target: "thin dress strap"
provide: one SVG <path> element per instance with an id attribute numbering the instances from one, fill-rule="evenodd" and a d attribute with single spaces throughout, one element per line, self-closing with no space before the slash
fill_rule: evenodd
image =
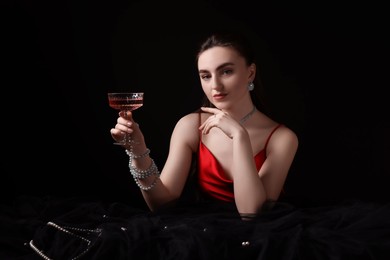
<path id="1" fill-rule="evenodd" d="M 198 116 L 199 115 L 198 117 L 199 121 L 198 126 L 199 128 L 201 124 L 201 112 L 198 112 Z M 199 136 L 199 141 L 201 141 L 201 135 L 202 137 L 201 133 L 201 130 L 198 130 Z"/>
<path id="2" fill-rule="evenodd" d="M 268 144 L 271 137 L 276 130 L 281 126 L 283 125 L 281 124 L 280 124 L 276 126 L 269 135 L 267 139 L 263 150 L 266 151 L 267 147 Z"/>

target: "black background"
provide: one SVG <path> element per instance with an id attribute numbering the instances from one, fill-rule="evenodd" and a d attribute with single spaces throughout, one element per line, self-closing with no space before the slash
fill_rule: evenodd
<path id="1" fill-rule="evenodd" d="M 389 181 L 390 129 L 388 91 L 388 63 L 386 38 L 388 34 L 387 18 L 383 6 L 371 4 L 316 2 L 277 3 L 241 1 L 114 1 L 4 1 L 1 8 L 2 124 L 1 196 L 4 201 L 23 195 L 34 196 L 82 196 L 143 204 L 138 190 L 128 172 L 126 154 L 118 147 L 113 145 L 109 130 L 115 124 L 117 113 L 107 105 L 107 91 L 126 90 L 145 90 L 145 105 L 135 113 L 144 133 L 152 155 L 161 170 L 167 155 L 170 135 L 176 121 L 199 106 L 201 93 L 194 65 L 194 50 L 199 36 L 221 26 L 247 26 L 257 40 L 262 53 L 262 77 L 273 116 L 296 131 L 300 139 L 300 147 L 286 184 L 287 195 L 296 203 L 307 204 L 335 203 L 345 199 L 388 201 L 390 197 Z"/>

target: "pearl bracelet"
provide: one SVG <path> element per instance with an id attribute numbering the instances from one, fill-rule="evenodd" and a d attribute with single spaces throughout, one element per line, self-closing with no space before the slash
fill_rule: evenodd
<path id="1" fill-rule="evenodd" d="M 133 176 L 133 177 L 135 181 L 135 182 L 139 188 L 145 191 L 149 191 L 150 190 L 155 186 L 157 182 L 160 177 L 159 173 L 157 171 L 155 174 L 155 178 L 152 183 L 148 186 L 145 186 L 140 183 L 138 178 L 137 178 Z"/>
<path id="2" fill-rule="evenodd" d="M 147 151 L 140 155 L 135 155 L 132 151 L 132 149 L 128 150 L 126 149 L 125 151 L 128 156 L 133 159 L 139 159 L 145 157 L 150 154 L 150 149 L 147 148 L 146 150 Z"/>
<path id="3" fill-rule="evenodd" d="M 130 171 L 133 176 L 134 177 L 138 179 L 144 179 L 148 177 L 157 172 L 158 172 L 158 169 L 153 159 L 151 159 L 151 165 L 146 170 L 142 170 L 138 169 L 132 165 L 132 160 L 130 157 L 129 162 L 129 167 Z"/>
<path id="4" fill-rule="evenodd" d="M 138 155 L 133 154 L 132 149 L 128 150 L 126 148 L 126 153 L 129 157 L 129 163 L 128 165 L 131 173 L 135 182 L 139 188 L 145 191 L 148 191 L 152 189 L 156 184 L 160 177 L 160 173 L 153 159 L 151 159 L 151 165 L 145 170 L 140 170 L 133 166 L 132 161 L 133 159 L 137 159 L 145 157 L 149 155 L 151 150 L 147 148 L 145 153 Z M 146 186 L 145 186 L 140 183 L 140 179 L 144 179 L 149 177 L 151 176 L 154 175 L 155 177 L 153 181 L 150 185 Z"/>

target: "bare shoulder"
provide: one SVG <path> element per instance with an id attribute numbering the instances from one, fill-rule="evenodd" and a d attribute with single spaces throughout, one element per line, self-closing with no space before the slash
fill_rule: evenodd
<path id="1" fill-rule="evenodd" d="M 272 135 L 269 141 L 269 147 L 272 148 L 277 149 L 282 148 L 280 149 L 285 149 L 287 148 L 293 150 L 291 151 L 296 151 L 299 141 L 297 136 L 295 132 L 286 126 L 282 125 L 276 129 Z"/>
<path id="2" fill-rule="evenodd" d="M 193 151 L 196 151 L 197 148 L 199 143 L 199 114 L 197 113 L 191 113 L 186 115 L 179 119 L 174 128 L 172 136 L 172 141 L 175 141 L 180 140 L 184 143 L 190 146 Z"/>
<path id="3" fill-rule="evenodd" d="M 179 127 L 180 128 L 190 128 L 186 130 L 194 130 L 198 131 L 199 123 L 199 113 L 192 113 L 188 114 L 179 119 L 177 123 L 176 124 L 175 128 Z"/>
<path id="4" fill-rule="evenodd" d="M 297 138 L 297 136 L 295 132 L 285 125 L 284 126 L 283 124 L 279 126 L 275 131 L 278 135 L 287 136 L 294 137 L 292 138 Z"/>

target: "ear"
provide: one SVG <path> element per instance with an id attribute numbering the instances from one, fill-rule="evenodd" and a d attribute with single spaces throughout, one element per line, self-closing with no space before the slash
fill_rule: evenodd
<path id="1" fill-rule="evenodd" d="M 248 81 L 250 82 L 253 82 L 254 78 L 255 80 L 256 72 L 256 64 L 253 63 L 248 67 L 249 75 Z"/>

